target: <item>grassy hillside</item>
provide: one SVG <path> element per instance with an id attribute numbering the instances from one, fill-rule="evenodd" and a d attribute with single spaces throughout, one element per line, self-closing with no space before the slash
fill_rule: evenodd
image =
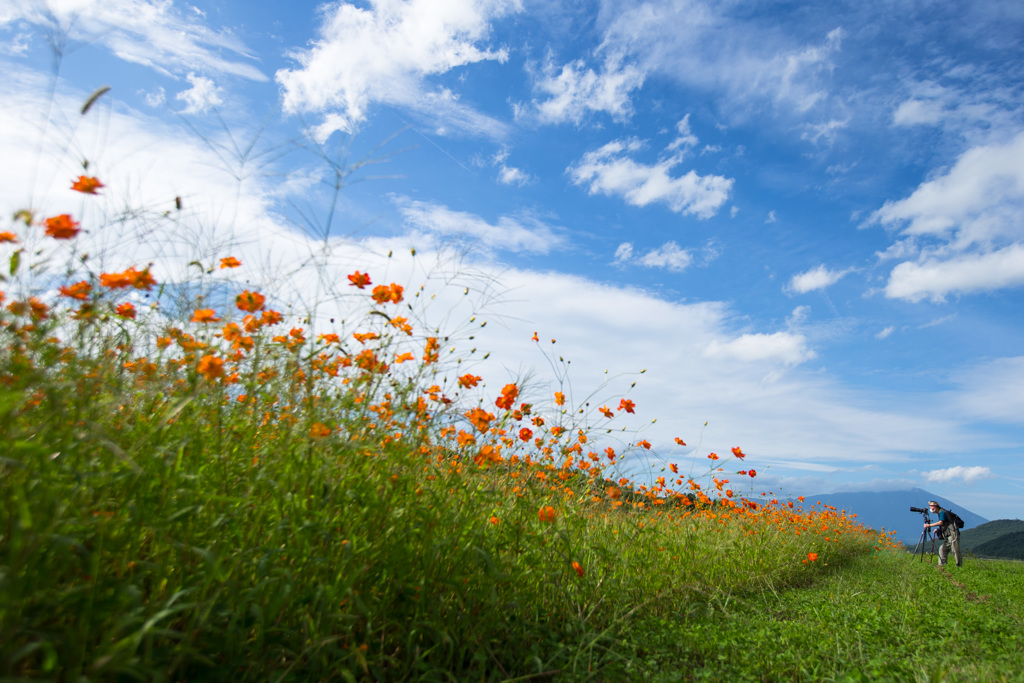
<path id="1" fill-rule="evenodd" d="M 964 529 L 961 533 L 961 546 L 963 550 L 986 556 L 1022 559 L 1018 555 L 1024 551 L 1024 546 L 1021 542 L 1021 537 L 1024 533 L 1024 520 L 995 520 L 971 529 Z"/>
<path id="2" fill-rule="evenodd" d="M 682 680 L 811 680 L 866 679 L 992 680 L 1017 670 L 1024 579 L 1019 566 L 992 562 L 952 575 L 896 550 L 895 543 L 829 507 L 743 498 L 758 473 L 738 445 L 731 454 L 697 453 L 703 472 L 689 476 L 637 434 L 609 428 L 640 408 L 628 397 L 574 404 L 565 388 L 567 362 L 550 356 L 556 390 L 533 391 L 526 381 L 488 383 L 473 372 L 476 349 L 459 346 L 480 323 L 473 317 L 450 333 L 427 324 L 430 298 L 420 286 L 355 269 L 343 283 L 320 282 L 318 291 L 347 306 L 337 322 L 232 278 L 240 260 L 228 253 L 184 255 L 192 281 L 164 283 L 160 269 L 142 264 L 109 271 L 78 250 L 79 220 L 25 210 L 0 235 L 6 269 L 0 294 L 0 626 L 0 679 L 73 681 Z M 104 183 L 83 176 L 70 180 L 86 202 Z M 653 463 L 637 481 L 622 475 L 624 462 Z M 320 273 L 313 255 L 307 276 Z"/>
<path id="3" fill-rule="evenodd" d="M 1005 534 L 974 547 L 971 551 L 982 557 L 1004 558 L 1009 559 L 1024 560 L 1024 530 Z"/>

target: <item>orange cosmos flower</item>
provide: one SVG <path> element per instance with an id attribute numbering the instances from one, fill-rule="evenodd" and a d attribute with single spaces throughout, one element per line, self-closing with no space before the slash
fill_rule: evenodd
<path id="1" fill-rule="evenodd" d="M 150 273 L 148 267 L 141 271 L 137 271 L 133 266 L 124 272 L 128 276 L 131 286 L 137 289 L 142 289 L 149 290 L 157 283 Z"/>
<path id="2" fill-rule="evenodd" d="M 406 361 L 413 360 L 415 356 L 411 353 L 407 352 L 395 356 L 395 364 L 400 364 Z"/>
<path id="3" fill-rule="evenodd" d="M 262 312 L 261 321 L 262 325 L 275 325 L 281 323 L 283 319 L 282 314 L 276 311 L 270 310 L 266 310 Z"/>
<path id="4" fill-rule="evenodd" d="M 458 382 L 461 387 L 466 388 L 470 388 L 476 386 L 482 378 L 479 376 L 475 376 L 471 374 L 466 374 L 458 378 Z"/>
<path id="5" fill-rule="evenodd" d="M 610 418 L 614 418 L 614 414 L 607 406 L 603 406 L 597 410 L 605 416 L 605 417 Z"/>
<path id="6" fill-rule="evenodd" d="M 494 516 L 490 516 L 489 522 L 493 525 L 498 525 L 500 521 L 498 517 Z"/>
<path id="7" fill-rule="evenodd" d="M 253 313 L 264 309 L 265 297 L 259 293 L 246 290 L 236 297 L 236 304 L 237 308 L 243 311 Z"/>
<path id="8" fill-rule="evenodd" d="M 371 284 L 370 275 L 356 271 L 349 275 L 348 278 L 350 282 L 350 286 L 355 286 L 360 289 L 362 289 Z"/>
<path id="9" fill-rule="evenodd" d="M 196 309 L 194 312 L 190 320 L 191 322 L 202 323 L 208 323 L 221 322 L 220 318 L 216 316 L 214 309 Z"/>
<path id="10" fill-rule="evenodd" d="M 645 440 L 640 440 L 642 441 L 637 442 L 637 445 L 649 450 L 651 449 L 651 445 L 649 441 Z"/>
<path id="11" fill-rule="evenodd" d="M 121 273 L 102 273 L 100 276 L 100 282 L 101 286 L 113 289 L 120 289 L 130 287 L 148 290 L 157 283 L 147 268 L 142 271 L 138 271 L 135 267 L 132 267 Z"/>
<path id="12" fill-rule="evenodd" d="M 621 399 L 619 404 L 618 410 L 624 410 L 629 413 L 633 414 L 635 406 L 634 402 L 628 399 Z"/>
<path id="13" fill-rule="evenodd" d="M 0 243 L 17 243 L 17 237 L 15 233 L 8 231 L 0 232 Z"/>
<path id="14" fill-rule="evenodd" d="M 677 437 L 675 437 L 675 441 L 677 444 L 682 446 L 686 446 L 686 444 L 681 438 Z"/>
<path id="15" fill-rule="evenodd" d="M 556 517 L 555 509 L 551 506 L 542 506 L 538 512 L 538 516 L 540 521 L 550 523 L 554 521 Z"/>
<path id="16" fill-rule="evenodd" d="M 197 372 L 205 377 L 209 380 L 213 380 L 224 375 L 224 363 L 223 359 L 207 354 L 202 357 L 199 362 L 197 368 Z"/>
<path id="17" fill-rule="evenodd" d="M 809 561 L 813 562 L 817 560 L 818 558 L 818 554 L 816 553 L 810 552 L 807 557 Z"/>
<path id="18" fill-rule="evenodd" d="M 748 476 L 750 476 L 752 478 L 756 477 L 756 470 L 752 469 L 750 471 L 749 469 Z"/>
<path id="19" fill-rule="evenodd" d="M 429 364 L 437 361 L 439 356 L 439 348 L 440 346 L 437 337 L 428 337 L 423 358 L 423 361 L 427 364 Z"/>
<path id="20" fill-rule="evenodd" d="M 673 463 L 669 465 L 670 468 L 673 473 L 678 474 L 678 468 L 676 464 Z"/>
<path id="21" fill-rule="evenodd" d="M 220 259 L 220 269 L 236 268 L 242 265 L 241 261 L 236 258 L 231 256 L 224 258 Z"/>
<path id="22" fill-rule="evenodd" d="M 49 306 L 36 297 L 29 297 L 28 304 L 31 312 L 30 315 L 35 320 L 42 320 L 48 318 Z"/>
<path id="23" fill-rule="evenodd" d="M 312 426 L 309 433 L 310 438 L 315 439 L 321 439 L 329 436 L 332 432 L 331 428 L 319 422 L 315 422 Z"/>
<path id="24" fill-rule="evenodd" d="M 526 442 L 530 440 L 533 436 L 533 432 L 528 428 L 524 427 L 519 430 L 519 436 L 520 440 Z"/>
<path id="25" fill-rule="evenodd" d="M 554 393 L 556 405 L 560 406 L 564 405 L 565 401 L 565 397 L 563 393 L 559 391 L 557 391 Z"/>
<path id="26" fill-rule="evenodd" d="M 518 387 L 514 384 L 507 384 L 502 390 L 502 394 L 495 402 L 495 404 L 498 408 L 506 410 L 511 409 L 518 395 Z"/>
<path id="27" fill-rule="evenodd" d="M 535 330 L 531 339 L 535 342 L 539 342 L 539 339 L 538 334 Z"/>
<path id="28" fill-rule="evenodd" d="M 379 285 L 374 288 L 372 293 L 372 297 L 375 302 L 382 304 L 390 302 L 397 304 L 402 301 L 404 288 L 400 285 L 393 283 L 389 285 Z"/>
<path id="29" fill-rule="evenodd" d="M 73 239 L 80 231 L 80 224 L 72 219 L 70 215 L 65 214 L 45 219 L 45 234 L 55 239 Z"/>
<path id="30" fill-rule="evenodd" d="M 136 315 L 136 309 L 130 302 L 126 302 L 116 307 L 115 311 L 118 316 L 129 319 L 135 319 Z"/>
<path id="31" fill-rule="evenodd" d="M 86 194 L 97 194 L 97 190 L 105 186 L 97 178 L 81 175 L 77 180 L 73 181 L 71 189 Z"/>
<path id="32" fill-rule="evenodd" d="M 364 344 L 368 341 L 377 339 L 381 336 L 375 332 L 365 332 L 363 333 L 353 333 L 352 337 L 362 344 Z"/>
<path id="33" fill-rule="evenodd" d="M 323 342 L 327 344 L 335 344 L 340 343 L 340 338 L 337 334 L 331 333 L 326 333 L 318 336 L 318 340 Z"/>
<path id="34" fill-rule="evenodd" d="M 742 451 L 740 447 L 733 447 L 731 450 L 735 457 L 739 458 L 741 459 L 745 457 L 745 455 Z"/>
<path id="35" fill-rule="evenodd" d="M 84 281 L 79 282 L 68 286 L 60 286 L 59 289 L 60 295 L 77 300 L 87 300 L 92 288 L 88 282 Z"/>
<path id="36" fill-rule="evenodd" d="M 579 577 L 583 577 L 585 573 L 583 568 L 578 561 L 572 561 L 572 567 L 575 571 Z"/>
<path id="37" fill-rule="evenodd" d="M 712 452 L 706 457 L 711 460 L 715 460 L 719 459 L 719 457 L 716 453 Z"/>
<path id="38" fill-rule="evenodd" d="M 465 415 L 478 431 L 483 432 L 487 430 L 491 421 L 494 419 L 494 415 L 491 414 L 478 407 L 465 413 Z"/>
<path id="39" fill-rule="evenodd" d="M 390 320 L 390 325 L 402 331 L 411 336 L 413 332 L 413 328 L 406 318 L 397 316 Z"/>

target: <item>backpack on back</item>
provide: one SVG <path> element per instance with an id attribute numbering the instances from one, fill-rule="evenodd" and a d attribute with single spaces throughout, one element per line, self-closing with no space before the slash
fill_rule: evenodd
<path id="1" fill-rule="evenodd" d="M 951 524 L 955 525 L 956 529 L 962 529 L 965 523 L 956 513 L 951 510 L 946 510 L 948 516 Z"/>

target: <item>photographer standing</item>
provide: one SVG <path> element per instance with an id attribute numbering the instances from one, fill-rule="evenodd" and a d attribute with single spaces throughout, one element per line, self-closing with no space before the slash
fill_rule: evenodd
<path id="1" fill-rule="evenodd" d="M 938 522 L 923 524 L 926 529 L 930 527 L 935 528 L 934 535 L 943 541 L 938 551 L 939 561 L 939 566 L 945 566 L 950 550 L 952 550 L 955 558 L 956 567 L 962 567 L 962 558 L 959 541 L 959 530 L 953 522 L 951 515 L 940 507 L 936 501 L 930 501 L 928 505 L 931 513 L 938 515 Z"/>

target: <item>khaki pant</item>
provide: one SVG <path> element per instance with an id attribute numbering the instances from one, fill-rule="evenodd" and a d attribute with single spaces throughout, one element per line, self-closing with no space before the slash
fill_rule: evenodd
<path id="1" fill-rule="evenodd" d="M 943 539 L 938 551 L 939 566 L 945 566 L 951 549 L 955 559 L 956 567 L 962 567 L 962 556 L 959 541 L 959 530 L 952 525 L 944 532 L 948 535 Z"/>

